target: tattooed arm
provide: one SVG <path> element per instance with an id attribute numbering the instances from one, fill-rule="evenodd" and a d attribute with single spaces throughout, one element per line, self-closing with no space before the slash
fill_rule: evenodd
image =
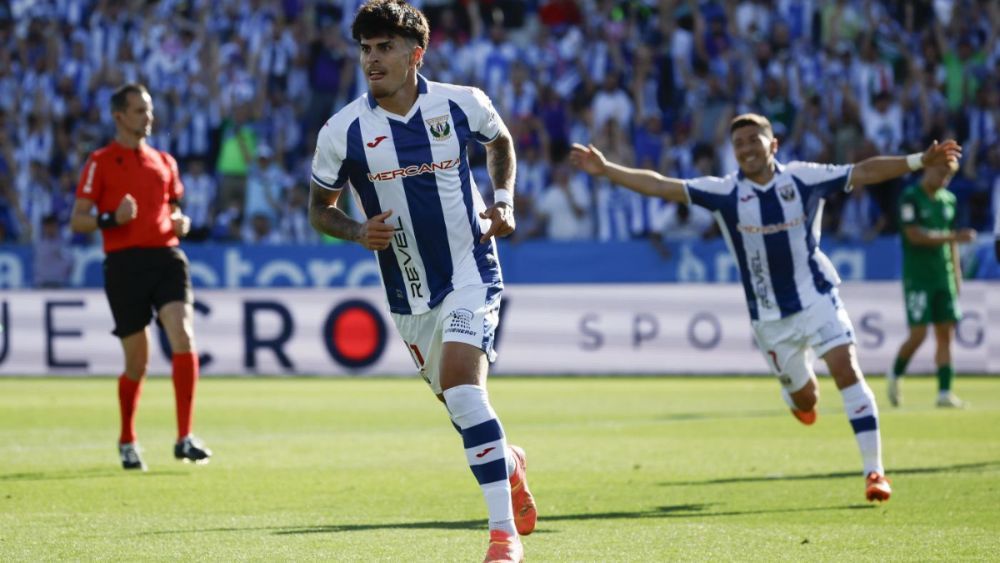
<path id="1" fill-rule="evenodd" d="M 388 210 L 367 220 L 364 224 L 355 221 L 335 206 L 343 190 L 329 190 L 312 182 L 310 188 L 309 217 L 311 224 L 316 231 L 338 238 L 359 243 L 367 249 L 376 251 L 388 248 L 394 231 L 392 226 L 385 223 L 386 219 L 391 216 L 393 210 Z"/>
<path id="2" fill-rule="evenodd" d="M 504 126 L 497 138 L 485 145 L 487 153 L 487 166 L 489 175 L 494 188 L 495 199 L 496 203 L 480 213 L 480 217 L 492 221 L 489 228 L 482 236 L 479 242 L 485 242 L 494 236 L 504 237 L 513 233 L 516 227 L 512 204 L 513 200 L 516 170 L 516 159 L 513 140 L 508 130 Z M 507 193 L 501 194 L 501 189 Z"/>

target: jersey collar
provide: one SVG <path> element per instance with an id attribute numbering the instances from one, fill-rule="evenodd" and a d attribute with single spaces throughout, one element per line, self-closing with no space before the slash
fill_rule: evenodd
<path id="1" fill-rule="evenodd" d="M 417 75 L 418 83 L 418 96 L 421 94 L 426 94 L 428 90 L 427 87 L 427 81 L 422 75 L 418 73 Z M 370 109 L 375 110 L 378 106 L 377 101 L 369 89 L 367 94 L 368 102 Z"/>
<path id="2" fill-rule="evenodd" d="M 779 175 L 783 174 L 785 170 L 785 166 L 775 159 L 775 170 L 771 180 L 767 185 L 762 185 L 748 179 L 744 174 L 741 169 L 738 169 L 737 174 L 737 180 L 741 182 L 749 185 L 760 191 L 765 191 L 774 186 Z"/>
<path id="3" fill-rule="evenodd" d="M 116 140 L 112 139 L 110 144 L 113 149 L 117 152 L 133 153 L 136 152 L 142 153 L 146 153 L 152 149 L 148 143 L 144 143 L 137 148 L 133 149 L 121 144 Z"/>

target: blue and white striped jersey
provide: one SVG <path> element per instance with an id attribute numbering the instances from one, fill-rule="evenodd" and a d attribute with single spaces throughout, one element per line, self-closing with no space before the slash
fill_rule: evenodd
<path id="1" fill-rule="evenodd" d="M 494 241 L 478 242 L 485 229 L 478 214 L 486 208 L 471 174 L 467 154 L 467 143 L 472 139 L 486 144 L 498 136 L 504 126 L 488 97 L 478 89 L 428 81 L 418 75 L 418 99 L 405 117 L 383 110 L 370 95 L 366 93 L 331 117 L 320 131 L 312 167 L 312 180 L 324 189 L 339 190 L 350 181 L 368 218 L 390 209 L 394 212 L 386 222 L 395 226 L 396 233 L 389 248 L 376 253 L 391 312 L 401 314 L 420 314 L 438 305 L 452 289 L 474 285 L 491 284 L 502 285 L 502 276 Z"/>
<path id="2" fill-rule="evenodd" d="M 849 191 L 852 165 L 825 165 L 793 161 L 786 166 L 778 164 L 773 178 L 766 187 L 756 184 L 739 172 L 723 177 L 702 177 L 686 181 L 685 186 L 690 202 L 712 210 L 730 249 L 738 264 L 750 314 L 752 320 L 775 320 L 797 313 L 831 291 L 841 281 L 830 260 L 819 249 L 821 218 L 825 197 L 837 190 Z"/>

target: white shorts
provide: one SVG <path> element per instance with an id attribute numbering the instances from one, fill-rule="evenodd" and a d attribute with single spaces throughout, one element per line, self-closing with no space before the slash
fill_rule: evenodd
<path id="1" fill-rule="evenodd" d="M 821 357 L 834 347 L 855 342 L 853 326 L 835 289 L 830 293 L 798 313 L 778 320 L 751 322 L 758 346 L 770 368 L 787 391 L 794 392 L 803 388 L 814 375 L 813 364 L 817 356 Z"/>
<path id="2" fill-rule="evenodd" d="M 441 394 L 440 377 L 440 365 L 443 342 L 462 342 L 476 347 L 484 351 L 490 364 L 496 360 L 496 353 L 493 348 L 494 336 L 498 324 L 502 287 L 482 285 L 459 288 L 448 294 L 442 302 L 428 312 L 416 315 L 391 314 L 393 320 L 423 378 L 435 394 Z"/>

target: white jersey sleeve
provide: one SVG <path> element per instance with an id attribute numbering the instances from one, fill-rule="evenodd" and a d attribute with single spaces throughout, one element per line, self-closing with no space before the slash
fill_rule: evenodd
<path id="1" fill-rule="evenodd" d="M 343 165 L 346 153 L 346 135 L 337 131 L 343 131 L 344 127 L 338 127 L 335 115 L 321 129 L 318 135 L 316 147 L 312 163 L 312 180 L 321 187 L 330 190 L 339 190 L 343 188 L 347 180 L 347 175 Z"/>
<path id="2" fill-rule="evenodd" d="M 787 164 L 787 172 L 803 184 L 819 190 L 824 197 L 838 191 L 850 192 L 852 188 L 851 182 L 851 175 L 854 164 L 844 165 L 823 164 L 795 161 Z"/>
<path id="3" fill-rule="evenodd" d="M 725 177 L 704 176 L 684 181 L 684 187 L 689 203 L 703 207 L 711 211 L 715 211 L 724 204 L 728 195 L 732 193 L 735 188 L 735 183 L 732 174 Z"/>
<path id="4" fill-rule="evenodd" d="M 469 107 L 462 108 L 467 114 L 470 128 L 474 133 L 477 141 L 484 144 L 495 140 L 503 129 L 504 125 L 488 96 L 481 90 L 477 88 L 468 88 L 471 92 Z"/>

